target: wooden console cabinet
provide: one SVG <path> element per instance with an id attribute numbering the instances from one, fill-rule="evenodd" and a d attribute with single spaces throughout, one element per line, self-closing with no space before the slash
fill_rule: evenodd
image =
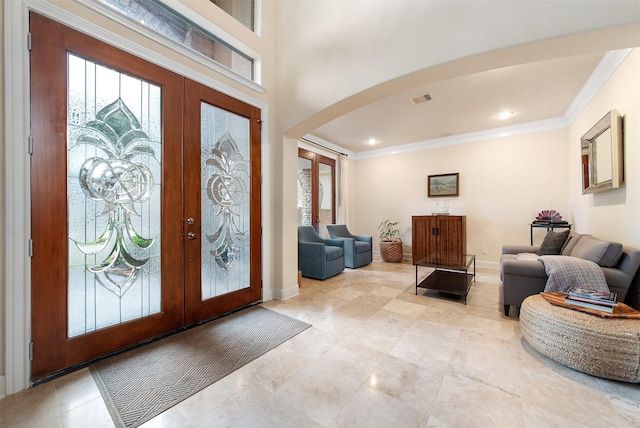
<path id="1" fill-rule="evenodd" d="M 432 215 L 428 216 L 412 216 L 412 252 L 413 264 L 433 253 L 438 252 L 456 254 L 462 254 L 466 253 L 466 216 L 443 216 Z"/>

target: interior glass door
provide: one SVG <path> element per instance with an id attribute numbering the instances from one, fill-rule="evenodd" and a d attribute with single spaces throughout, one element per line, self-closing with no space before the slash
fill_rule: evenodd
<path id="1" fill-rule="evenodd" d="M 331 159 L 322 156 L 318 156 L 318 203 L 319 211 L 318 215 L 319 219 L 318 229 L 320 236 L 329 237 L 326 224 L 335 224 L 335 176 L 334 172 L 335 166 L 335 161 Z"/>
<path id="2" fill-rule="evenodd" d="M 297 203 L 298 213 L 298 225 L 312 225 L 321 237 L 329 237 L 326 227 L 327 224 L 335 224 L 336 215 L 335 196 L 336 192 L 335 177 L 335 160 L 311 151 L 298 148 L 298 187 Z"/>
<path id="3" fill-rule="evenodd" d="M 298 158 L 298 174 L 297 197 L 298 225 L 312 225 L 315 227 L 316 224 L 314 220 L 313 212 L 313 207 L 317 200 L 313 198 L 312 173 L 312 159 L 300 156 Z"/>

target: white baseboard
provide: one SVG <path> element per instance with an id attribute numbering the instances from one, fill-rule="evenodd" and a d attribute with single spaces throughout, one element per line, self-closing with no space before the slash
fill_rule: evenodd
<path id="1" fill-rule="evenodd" d="M 476 260 L 477 267 L 479 268 L 494 269 L 499 270 L 500 266 L 499 262 Z"/>
<path id="2" fill-rule="evenodd" d="M 276 300 L 286 300 L 299 295 L 299 287 L 297 284 L 293 286 L 285 289 L 272 289 L 271 297 Z"/>
<path id="3" fill-rule="evenodd" d="M 6 395 L 5 375 L 1 375 L 0 378 L 0 399 L 4 398 Z"/>

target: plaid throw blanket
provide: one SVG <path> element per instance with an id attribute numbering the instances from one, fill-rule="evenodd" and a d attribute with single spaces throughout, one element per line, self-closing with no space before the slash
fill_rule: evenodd
<path id="1" fill-rule="evenodd" d="M 569 291 L 572 287 L 576 286 L 603 291 L 609 291 L 604 274 L 599 266 L 594 262 L 575 257 L 566 256 L 546 255 L 538 258 L 544 265 L 548 278 L 544 292 L 551 292 L 558 291 L 562 292 Z"/>

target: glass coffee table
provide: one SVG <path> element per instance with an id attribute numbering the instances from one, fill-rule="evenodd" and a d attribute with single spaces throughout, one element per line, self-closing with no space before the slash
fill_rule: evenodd
<path id="1" fill-rule="evenodd" d="M 466 304 L 467 295 L 472 283 L 475 279 L 475 255 L 471 254 L 463 254 L 436 252 L 420 259 L 416 263 L 416 296 L 418 293 L 418 288 L 422 288 L 439 292 L 461 296 L 464 298 L 464 303 Z M 434 270 L 419 282 L 419 267 L 432 269 Z M 473 273 L 468 272 L 473 264 Z"/>

